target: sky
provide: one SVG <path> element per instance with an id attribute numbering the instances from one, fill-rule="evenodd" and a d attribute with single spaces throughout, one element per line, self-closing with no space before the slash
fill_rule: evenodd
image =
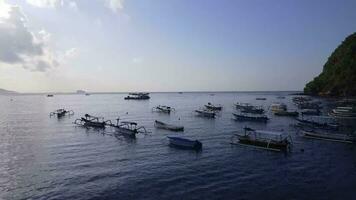
<path id="1" fill-rule="evenodd" d="M 0 88 L 22 92 L 71 92 L 81 89 L 91 92 L 170 91 L 279 91 L 302 90 L 305 84 L 320 73 L 325 62 L 336 47 L 349 35 L 356 31 L 356 1 L 351 0 L 214 0 L 20 0 L 0 0 Z"/>

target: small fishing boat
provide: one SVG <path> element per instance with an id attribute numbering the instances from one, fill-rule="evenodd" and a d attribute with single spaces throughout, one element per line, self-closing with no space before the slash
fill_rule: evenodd
<path id="1" fill-rule="evenodd" d="M 150 99 L 149 94 L 150 93 L 129 93 L 129 95 L 123 99 L 127 100 L 146 100 Z"/>
<path id="2" fill-rule="evenodd" d="M 57 118 L 60 118 L 66 115 L 74 115 L 74 111 L 70 110 L 60 109 L 58 109 L 50 113 L 50 117 L 55 116 L 57 116 Z"/>
<path id="3" fill-rule="evenodd" d="M 306 130 L 301 130 L 301 132 L 300 132 L 303 137 L 308 138 L 322 140 L 338 142 L 349 143 L 354 143 L 356 140 L 356 139 L 355 135 L 339 134 L 333 133 L 329 133 L 317 132 L 314 130 L 304 131 Z"/>
<path id="4" fill-rule="evenodd" d="M 89 93 L 85 93 L 86 96 L 89 96 L 91 94 Z"/>
<path id="5" fill-rule="evenodd" d="M 251 128 L 245 127 L 243 133 L 239 132 L 235 134 L 234 135 L 231 139 L 231 144 L 237 144 L 256 147 L 256 148 L 260 148 L 268 150 L 277 151 L 284 151 L 286 152 L 290 150 L 290 146 L 292 143 L 291 137 L 288 135 L 282 132 L 271 131 L 259 130 L 255 130 Z"/>
<path id="6" fill-rule="evenodd" d="M 287 111 L 287 107 L 286 104 L 282 103 L 273 103 L 270 107 L 271 111 L 274 112 Z"/>
<path id="7" fill-rule="evenodd" d="M 241 112 L 244 113 L 259 114 L 263 114 L 265 112 L 263 108 L 261 107 L 253 106 L 249 106 L 251 107 L 245 107 L 240 109 Z"/>
<path id="8" fill-rule="evenodd" d="M 304 115 L 320 115 L 320 113 L 321 113 L 319 109 L 303 109 L 302 111 L 301 109 L 301 114 Z"/>
<path id="9" fill-rule="evenodd" d="M 172 111 L 175 111 L 175 109 L 169 106 L 159 105 L 157 106 L 153 108 L 152 107 L 152 111 L 164 113 L 170 114 Z"/>
<path id="10" fill-rule="evenodd" d="M 48 94 L 47 97 L 53 97 L 55 95 L 51 94 Z"/>
<path id="11" fill-rule="evenodd" d="M 296 125 L 299 127 L 305 127 L 321 129 L 326 130 L 338 130 L 340 126 L 340 124 L 339 124 L 332 119 L 333 118 L 328 117 L 314 116 L 309 117 L 311 118 L 305 119 L 301 118 L 303 119 L 298 118 L 296 119 L 299 123 Z"/>
<path id="12" fill-rule="evenodd" d="M 200 141 L 196 140 L 192 140 L 184 138 L 178 137 L 174 137 L 168 136 L 170 145 L 176 147 L 186 149 L 193 149 L 198 150 L 202 149 L 202 143 Z"/>
<path id="13" fill-rule="evenodd" d="M 299 113 L 296 111 L 277 111 L 273 113 L 275 114 L 273 115 L 280 116 L 286 116 L 295 117 L 299 116 Z"/>
<path id="14" fill-rule="evenodd" d="M 302 109 L 321 109 L 322 107 L 319 102 L 303 102 L 296 105 L 299 107 L 297 108 Z"/>
<path id="15" fill-rule="evenodd" d="M 111 123 L 111 121 L 110 120 L 104 121 L 104 119 L 103 117 L 99 117 L 88 115 L 90 114 L 85 114 L 85 116 L 79 119 L 76 119 L 74 122 L 74 124 L 80 125 L 85 127 L 102 128 L 104 129 L 106 125 L 110 125 Z"/>
<path id="16" fill-rule="evenodd" d="M 209 102 L 208 103 L 208 104 L 203 106 L 206 106 L 204 107 L 210 110 L 217 111 L 218 111 L 222 110 L 222 106 L 220 105 L 214 105 Z"/>
<path id="17" fill-rule="evenodd" d="M 131 138 L 136 138 L 136 134 L 141 133 L 147 133 L 147 132 L 144 126 L 138 127 L 138 125 L 136 122 L 126 121 L 122 121 L 121 123 L 119 118 L 116 119 L 116 124 L 109 124 L 110 126 L 115 128 L 116 132 L 121 134 L 125 136 L 127 136 Z"/>
<path id="18" fill-rule="evenodd" d="M 254 115 L 240 114 L 232 113 L 234 117 L 234 120 L 239 121 L 249 121 L 262 122 L 266 123 L 269 119 L 266 115 Z"/>
<path id="19" fill-rule="evenodd" d="M 280 99 L 285 99 L 287 97 L 283 96 L 278 96 L 275 98 Z"/>
<path id="20" fill-rule="evenodd" d="M 154 126 L 159 129 L 164 129 L 174 131 L 184 131 L 184 126 L 178 126 L 170 124 L 165 123 L 157 120 L 155 120 L 155 122 Z"/>
<path id="21" fill-rule="evenodd" d="M 256 98 L 256 100 L 266 100 L 266 98 L 262 97 L 258 97 L 260 98 Z"/>
<path id="22" fill-rule="evenodd" d="M 204 109 L 198 109 L 200 110 L 195 110 L 195 114 L 196 112 L 198 116 L 200 116 L 210 118 L 215 118 L 216 114 L 215 112 L 210 110 Z"/>
<path id="23" fill-rule="evenodd" d="M 248 103 L 240 103 L 238 102 L 234 104 L 235 108 L 238 109 L 251 109 L 255 107 L 255 106 L 252 105 Z"/>
<path id="24" fill-rule="evenodd" d="M 336 118 L 355 118 L 356 120 L 356 107 L 353 107 L 349 106 L 347 107 L 337 107 L 330 112 L 329 115 Z"/>

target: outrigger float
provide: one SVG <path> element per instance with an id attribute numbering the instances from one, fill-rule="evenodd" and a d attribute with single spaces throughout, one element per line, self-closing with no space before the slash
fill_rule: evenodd
<path id="1" fill-rule="evenodd" d="M 234 117 L 234 120 L 239 121 L 249 121 L 262 122 L 266 123 L 269 119 L 266 115 L 250 115 L 242 114 L 232 113 Z"/>
<path id="2" fill-rule="evenodd" d="M 178 126 L 170 124 L 165 123 L 157 120 L 155 120 L 154 126 L 159 129 L 164 129 L 178 132 L 179 131 L 184 131 L 184 126 Z"/>
<path id="3" fill-rule="evenodd" d="M 112 120 L 106 120 L 105 122 L 103 117 L 99 117 L 88 115 L 90 114 L 85 114 L 85 116 L 80 118 L 81 119 L 76 119 L 74 122 L 74 124 L 80 125 L 86 127 L 100 128 L 105 129 L 106 125 L 108 125 L 112 124 L 111 121 Z"/>
<path id="4" fill-rule="evenodd" d="M 169 106 L 161 105 L 159 105 L 157 106 L 153 108 L 152 107 L 152 111 L 164 113 L 170 114 L 172 111 L 175 111 L 175 109 Z"/>
<path id="5" fill-rule="evenodd" d="M 71 116 L 69 115 L 74 115 L 74 111 L 70 110 L 60 109 L 58 109 L 50 113 L 50 117 L 55 116 L 57 116 L 57 118 L 60 118 L 66 115 Z"/>
<path id="6" fill-rule="evenodd" d="M 126 121 L 122 121 L 121 123 L 119 118 L 116 119 L 117 123 L 115 124 L 108 124 L 109 126 L 114 127 L 117 133 L 121 133 L 122 135 L 127 136 L 131 138 L 136 138 L 136 136 L 138 133 L 142 133 L 147 134 L 146 128 L 142 126 L 138 127 L 138 125 L 136 122 Z"/>
<path id="7" fill-rule="evenodd" d="M 218 111 L 222 110 L 222 105 L 218 104 L 218 105 L 211 104 L 213 103 L 208 102 L 208 104 L 203 106 L 205 106 L 205 108 L 206 108 L 213 111 Z"/>
<path id="8" fill-rule="evenodd" d="M 337 142 L 348 143 L 354 143 L 356 142 L 356 138 L 355 135 L 340 134 L 332 133 L 327 133 L 317 132 L 314 130 L 305 131 L 307 130 L 301 130 L 300 132 L 301 136 L 305 137 L 306 138 L 322 140 Z"/>
<path id="9" fill-rule="evenodd" d="M 259 148 L 274 151 L 282 151 L 286 152 L 290 151 L 291 143 L 292 145 L 292 140 L 290 136 L 282 132 L 269 131 L 259 130 L 255 130 L 251 128 L 245 127 L 243 133 L 240 132 L 233 135 L 231 139 L 231 144 L 235 144 L 256 147 L 254 148 Z"/>

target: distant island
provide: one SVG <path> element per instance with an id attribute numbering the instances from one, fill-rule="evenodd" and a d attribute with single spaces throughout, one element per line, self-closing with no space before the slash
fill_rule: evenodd
<path id="1" fill-rule="evenodd" d="M 0 95 L 5 94 L 19 94 L 17 92 L 3 89 L 0 88 Z"/>
<path id="2" fill-rule="evenodd" d="M 344 97 L 356 97 L 356 33 L 355 33 L 347 37 L 334 51 L 328 59 L 324 66 L 321 74 L 305 85 L 304 92 L 306 94 L 323 96 Z"/>

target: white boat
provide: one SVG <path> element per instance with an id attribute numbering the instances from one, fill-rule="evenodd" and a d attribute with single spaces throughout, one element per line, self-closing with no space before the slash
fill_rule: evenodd
<path id="1" fill-rule="evenodd" d="M 334 109 L 332 109 L 332 111 L 328 114 L 331 116 L 338 118 L 356 118 L 356 108 L 352 107 L 338 107 Z"/>
<path id="2" fill-rule="evenodd" d="M 175 109 L 169 106 L 161 105 L 159 105 L 155 107 L 151 110 L 153 111 L 165 113 L 169 114 L 173 111 L 175 111 Z"/>
<path id="3" fill-rule="evenodd" d="M 209 101 L 207 105 L 204 105 L 207 109 L 215 111 L 215 110 L 219 111 L 222 110 L 222 106 L 219 104 L 217 105 L 211 104 Z"/>
<path id="4" fill-rule="evenodd" d="M 127 100 L 146 100 L 150 99 L 149 94 L 150 93 L 129 93 L 129 95 L 123 99 Z"/>
<path id="5" fill-rule="evenodd" d="M 184 131 L 184 126 L 178 126 L 170 124 L 165 123 L 157 120 L 155 120 L 155 124 L 154 125 L 156 128 L 169 130 L 174 131 Z"/>
<path id="6" fill-rule="evenodd" d="M 270 107 L 271 111 L 274 112 L 287 111 L 287 107 L 286 104 L 282 103 L 273 103 Z"/>
<path id="7" fill-rule="evenodd" d="M 354 143 L 356 140 L 355 136 L 351 135 L 341 134 L 329 133 L 312 131 L 308 131 L 302 130 L 301 133 L 302 136 L 306 138 L 307 138 L 330 141 L 348 143 Z"/>
<path id="8" fill-rule="evenodd" d="M 171 145 L 175 147 L 186 149 L 191 149 L 200 150 L 202 147 L 202 143 L 200 141 L 196 140 L 192 140 L 184 138 L 176 137 L 174 137 L 168 136 L 170 144 Z"/>
<path id="9" fill-rule="evenodd" d="M 215 118 L 216 113 L 210 110 L 202 109 L 198 109 L 200 110 L 195 110 L 195 111 L 198 115 L 199 116 L 210 118 Z"/>

